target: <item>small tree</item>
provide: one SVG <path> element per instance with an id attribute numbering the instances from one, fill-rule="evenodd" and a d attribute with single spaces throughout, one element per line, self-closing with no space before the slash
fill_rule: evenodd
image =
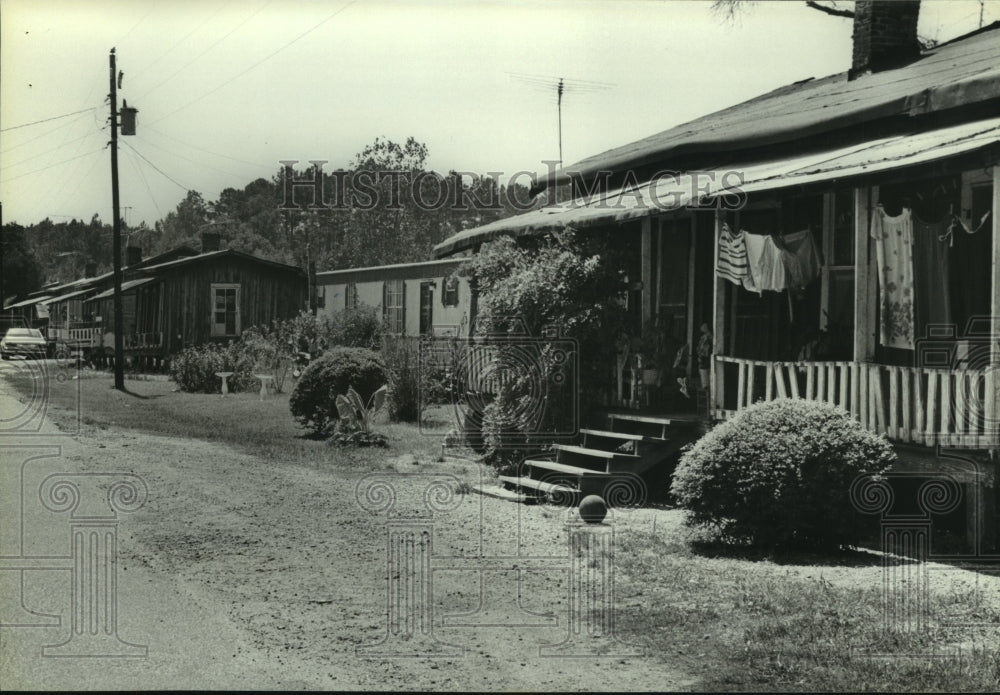
<path id="1" fill-rule="evenodd" d="M 883 474 L 896 456 L 884 437 L 868 431 L 839 408 L 813 401 L 785 399 L 752 406 L 714 428 L 683 455 L 673 475 L 671 492 L 688 512 L 687 524 L 712 530 L 720 540 L 771 548 L 788 547 L 828 549 L 857 544 L 862 538 L 866 520 L 851 504 L 850 488 L 858 476 Z"/>
<path id="2" fill-rule="evenodd" d="M 483 412 L 483 432 L 489 460 L 501 467 L 517 459 L 516 449 L 545 446 L 551 433 L 574 428 L 568 403 L 579 413 L 609 388 L 611 373 L 607 366 L 613 361 L 615 347 L 611 339 L 622 322 L 623 312 L 617 298 L 623 286 L 622 257 L 604 234 L 567 231 L 538 239 L 525 239 L 519 244 L 507 236 L 487 245 L 463 271 L 479 291 L 479 311 L 475 326 L 478 336 L 494 338 L 495 360 L 500 363 L 517 364 L 530 360 L 530 369 L 518 370 L 511 379 L 501 384 L 493 405 Z M 557 378 L 565 373 L 567 363 L 578 367 L 578 381 L 573 383 Z M 559 347 L 568 343 L 574 345 L 571 355 Z"/>

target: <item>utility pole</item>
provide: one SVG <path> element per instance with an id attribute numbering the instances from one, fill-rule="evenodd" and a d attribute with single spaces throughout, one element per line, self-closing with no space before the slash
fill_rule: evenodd
<path id="1" fill-rule="evenodd" d="M 119 193 L 117 147 L 118 127 L 116 65 L 115 47 L 109 53 L 110 79 L 111 164 L 113 209 L 113 273 L 114 349 L 114 388 L 120 391 L 125 391 L 124 378 L 123 317 L 121 289 L 122 282 L 121 259 L 121 224 L 119 206 Z"/>
<path id="2" fill-rule="evenodd" d="M 563 78 L 560 78 L 557 87 L 557 99 L 558 121 L 559 160 L 559 166 L 562 167 L 563 163 L 562 138 L 561 106 L 564 89 L 564 82 Z"/>

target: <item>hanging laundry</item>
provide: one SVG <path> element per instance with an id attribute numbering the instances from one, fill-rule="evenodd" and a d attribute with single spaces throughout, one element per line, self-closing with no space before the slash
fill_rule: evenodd
<path id="1" fill-rule="evenodd" d="M 716 272 L 718 276 L 740 285 L 748 275 L 747 258 L 747 251 L 743 232 L 733 233 L 727 224 L 724 224 L 719 239 L 719 251 Z"/>
<path id="2" fill-rule="evenodd" d="M 880 296 L 880 341 L 883 346 L 912 350 L 914 346 L 913 235 L 912 212 L 906 207 L 899 216 L 888 216 L 880 203 L 872 215 L 870 234 L 876 242 Z"/>
<path id="3" fill-rule="evenodd" d="M 809 284 L 819 276 L 821 263 L 817 246 L 811 230 L 807 229 L 801 231 L 785 235 L 780 240 L 792 258 L 785 258 L 786 266 L 792 281 L 790 285 L 791 289 L 801 289 Z"/>
<path id="4" fill-rule="evenodd" d="M 952 218 L 950 216 L 937 223 L 927 223 L 913 215 L 914 303 L 914 314 L 917 337 L 928 337 L 927 326 L 934 324 L 952 324 L 952 318 L 950 302 L 950 282 L 948 256 L 949 241 L 947 235 Z"/>
<path id="5" fill-rule="evenodd" d="M 770 235 L 752 234 L 743 230 L 747 255 L 747 261 L 749 272 L 743 283 L 745 289 L 761 294 L 764 290 L 773 291 L 783 291 L 787 286 L 787 260 L 788 252 L 778 246 Z"/>

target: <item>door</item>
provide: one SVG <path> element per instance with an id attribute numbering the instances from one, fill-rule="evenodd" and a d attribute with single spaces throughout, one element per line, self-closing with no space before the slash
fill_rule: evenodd
<path id="1" fill-rule="evenodd" d="M 426 335 L 430 334 L 433 324 L 433 287 L 431 282 L 422 282 L 420 285 L 420 296 L 419 331 L 420 335 Z"/>

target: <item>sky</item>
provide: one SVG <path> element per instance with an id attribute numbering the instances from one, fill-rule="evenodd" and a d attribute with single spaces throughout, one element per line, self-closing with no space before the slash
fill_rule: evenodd
<path id="1" fill-rule="evenodd" d="M 546 172 L 545 160 L 560 159 L 555 83 L 568 80 L 562 104 L 562 160 L 567 164 L 666 129 L 797 80 L 842 72 L 851 66 L 851 21 L 813 11 L 800 2 L 759 2 L 729 23 L 705 1 L 548 0 L 499 2 L 335 0 L 0 0 L 0 200 L 5 224 L 112 217 L 108 116 L 109 50 L 116 47 L 117 67 L 124 73 L 119 98 L 139 110 L 137 135 L 118 138 L 122 217 L 129 226 L 161 219 L 192 189 L 212 201 L 227 187 L 239 188 L 277 172 L 280 160 L 328 160 L 327 171 L 342 167 L 378 136 L 401 142 L 411 135 L 429 147 L 428 168 L 486 173 Z M 919 35 L 943 42 L 978 28 L 981 8 L 984 24 L 1000 20 L 999 0 L 923 0 Z"/>

